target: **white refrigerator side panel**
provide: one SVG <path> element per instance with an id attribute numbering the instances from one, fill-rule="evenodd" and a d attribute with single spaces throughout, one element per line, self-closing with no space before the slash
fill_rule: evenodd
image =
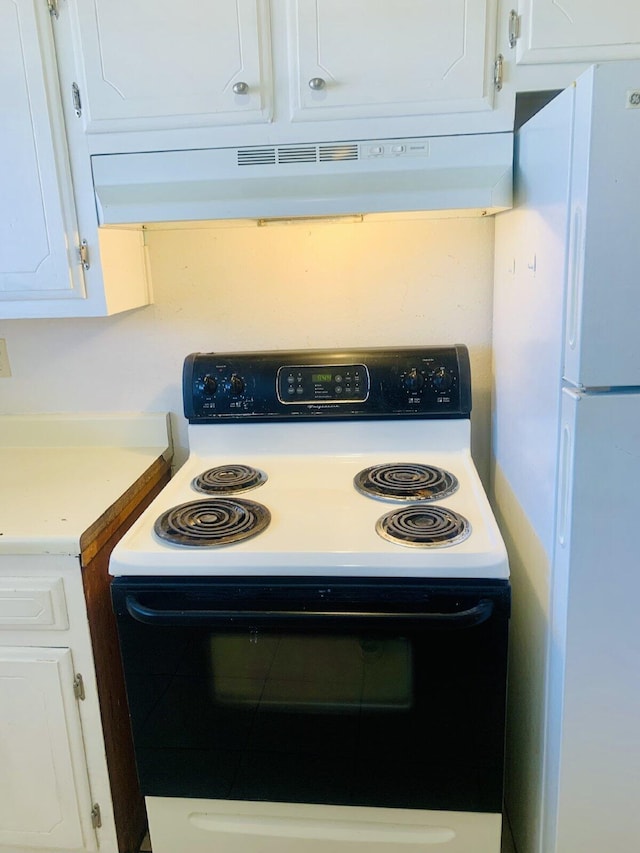
<path id="1" fill-rule="evenodd" d="M 496 217 L 495 232 L 493 448 L 491 499 L 508 549 L 512 588 L 505 796 L 518 853 L 550 853 L 541 847 L 541 823 L 547 653 L 550 598 L 550 580 L 555 531 L 555 503 L 562 368 L 565 283 L 569 193 L 569 176 L 574 90 L 565 91 L 526 124 L 517 135 L 515 163 L 515 208 Z"/>
<path id="2" fill-rule="evenodd" d="M 640 61 L 598 64 L 580 77 L 576 85 L 576 112 L 572 172 L 571 229 L 569 251 L 565 360 L 565 378 L 574 385 L 583 387 L 640 386 L 640 337 L 637 330 L 640 313 L 640 261 L 637 253 L 640 228 Z"/>
<path id="3" fill-rule="evenodd" d="M 572 133 L 573 88 L 560 95 L 521 129 L 516 138 L 515 169 L 516 196 L 513 210 L 497 216 L 495 230 L 495 267 L 493 337 L 494 400 L 493 441 L 494 455 L 549 556 L 553 553 L 555 507 L 549 485 L 555 481 L 562 372 L 562 345 L 569 189 L 569 170 Z"/>
<path id="4" fill-rule="evenodd" d="M 595 853 L 625 853 L 636 848 L 640 832 L 638 789 L 640 758 L 640 633 L 637 616 L 640 587 L 638 523 L 640 512 L 640 393 L 582 394 L 565 389 L 562 404 L 563 453 L 561 460 L 557 540 L 553 587 L 548 726 L 545 819 L 547 832 L 544 851 Z"/>

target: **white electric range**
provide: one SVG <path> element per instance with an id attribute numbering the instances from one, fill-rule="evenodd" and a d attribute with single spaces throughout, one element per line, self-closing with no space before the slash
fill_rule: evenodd
<path id="1" fill-rule="evenodd" d="M 498 853 L 500 842 L 507 636 L 510 596 L 506 551 L 470 454 L 471 377 L 465 346 L 419 348 L 189 355 L 184 363 L 183 386 L 190 450 L 187 462 L 114 550 L 110 565 L 142 789 L 146 796 L 154 852 L 200 853 L 214 844 L 223 853 L 296 850 L 312 837 L 319 853 L 364 850 L 377 832 L 380 853 L 405 843 L 411 851 L 435 839 L 449 853 Z"/>

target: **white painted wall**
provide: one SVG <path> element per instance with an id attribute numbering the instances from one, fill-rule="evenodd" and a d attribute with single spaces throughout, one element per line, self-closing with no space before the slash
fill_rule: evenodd
<path id="1" fill-rule="evenodd" d="M 184 356 L 191 351 L 466 343 L 471 351 L 474 400 L 473 448 L 476 461 L 487 483 L 489 435 L 491 326 L 493 265 L 493 220 L 488 218 L 346 222 L 267 226 L 223 226 L 149 231 L 148 242 L 155 296 L 154 305 L 111 318 L 63 320 L 0 320 L 0 338 L 5 338 L 13 376 L 0 379 L 0 414 L 65 411 L 171 411 L 180 462 L 185 455 L 186 427 L 181 411 L 181 369 Z"/>

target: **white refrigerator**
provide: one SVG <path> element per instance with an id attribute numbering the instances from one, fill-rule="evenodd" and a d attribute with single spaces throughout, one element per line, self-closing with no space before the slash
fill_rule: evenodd
<path id="1" fill-rule="evenodd" d="M 518 853 L 626 853 L 640 849 L 640 61 L 595 65 L 527 122 L 516 135 L 514 209 L 496 218 L 492 501 L 509 550 L 513 596 L 507 747 L 506 805 Z"/>

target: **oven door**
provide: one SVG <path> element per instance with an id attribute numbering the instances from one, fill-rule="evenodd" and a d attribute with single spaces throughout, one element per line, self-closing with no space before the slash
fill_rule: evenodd
<path id="1" fill-rule="evenodd" d="M 506 662 L 510 591 L 507 581 L 462 581 L 295 578 L 156 578 L 116 578 L 112 584 L 141 788 L 146 796 L 501 813 L 502 795 Z"/>

